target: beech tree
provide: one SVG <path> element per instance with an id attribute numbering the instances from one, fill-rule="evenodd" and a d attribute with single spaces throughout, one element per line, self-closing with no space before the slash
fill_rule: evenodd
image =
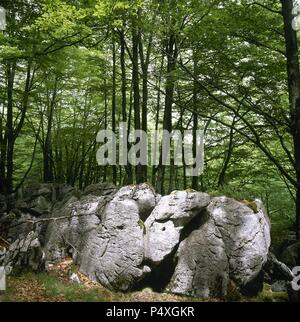
<path id="1" fill-rule="evenodd" d="M 0 35 L 0 194 L 8 194 L 34 182 L 54 182 L 65 183 L 83 188 L 91 183 L 112 182 L 119 185 L 150 182 L 163 194 L 175 189 L 194 189 L 219 194 L 225 193 L 239 199 L 263 198 L 273 222 L 284 222 L 300 236 L 300 147 L 299 58 L 297 33 L 294 22 L 296 11 L 292 0 L 229 1 L 211 0 L 207 1 L 107 0 L 72 1 L 68 0 L 21 1 L 0 1 L 0 5 L 7 9 L 7 30 Z M 161 157 L 158 165 L 111 165 L 99 166 L 96 161 L 96 153 L 99 146 L 95 139 L 99 130 L 110 129 L 118 135 L 120 121 L 128 123 L 127 139 L 129 150 L 134 144 L 128 140 L 132 130 L 142 130 L 149 134 L 154 130 L 180 131 L 191 130 L 193 134 L 193 154 L 196 155 L 196 131 L 201 128 L 205 134 L 205 171 L 200 177 L 188 177 L 184 156 L 182 165 L 175 165 L 172 146 L 170 165 L 165 166 Z"/>

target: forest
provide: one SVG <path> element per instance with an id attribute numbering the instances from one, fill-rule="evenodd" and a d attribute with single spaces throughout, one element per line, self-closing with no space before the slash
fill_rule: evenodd
<path id="1" fill-rule="evenodd" d="M 12 196 L 22 196 L 28 188 L 43 184 L 69 186 L 81 191 L 94 184 L 113 185 L 118 188 L 148 183 L 159 195 L 168 196 L 174 191 L 197 191 L 214 196 L 226 196 L 249 204 L 257 198 L 261 200 L 271 221 L 272 248 L 275 253 L 300 240 L 300 72 L 298 43 L 300 26 L 300 3 L 292 0 L 108 0 L 0 0 L 0 194 L 3 200 Z M 121 122 L 128 124 L 126 138 L 129 148 L 136 143 L 128 139 L 133 130 L 151 133 L 155 130 L 177 131 L 183 135 L 188 129 L 191 133 L 193 156 L 197 155 L 197 131 L 203 131 L 204 139 L 203 173 L 198 176 L 189 176 L 183 148 L 181 165 L 175 162 L 175 150 L 173 146 L 169 165 L 164 164 L 161 156 L 157 164 L 117 164 L 98 165 L 96 157 L 100 145 L 97 135 L 101 130 L 110 130 L 118 136 Z"/>

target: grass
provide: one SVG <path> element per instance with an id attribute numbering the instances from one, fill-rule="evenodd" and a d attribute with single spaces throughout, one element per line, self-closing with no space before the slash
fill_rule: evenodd
<path id="1" fill-rule="evenodd" d="M 60 297 L 69 302 L 76 302 L 80 301 L 87 302 L 98 302 L 107 301 L 107 295 L 102 293 L 99 289 L 95 288 L 89 289 L 82 285 L 60 282 L 55 276 L 44 273 L 37 276 L 38 281 L 44 286 L 44 291 L 43 295 L 48 299 Z"/>
<path id="2" fill-rule="evenodd" d="M 169 301 L 178 302 L 201 302 L 201 300 L 177 296 L 169 294 L 161 294 L 153 292 L 150 288 L 143 291 L 132 293 L 123 294 L 123 293 L 112 292 L 100 286 L 88 287 L 84 285 L 73 284 L 69 282 L 63 281 L 55 275 L 46 273 L 25 273 L 19 276 L 9 276 L 7 282 L 8 287 L 6 292 L 0 292 L 0 302 L 154 302 L 165 302 Z M 251 302 L 288 302 L 288 297 L 286 293 L 272 293 L 270 285 L 265 284 L 263 291 L 255 297 L 249 298 L 241 297 L 234 299 L 228 299 L 228 301 Z M 214 303 L 221 300 L 214 299 Z"/>
<path id="3" fill-rule="evenodd" d="M 128 293 L 113 292 L 97 283 L 91 281 L 85 276 L 78 272 L 82 284 L 77 284 L 71 283 L 69 279 L 70 273 L 76 269 L 69 259 L 61 264 L 58 264 L 48 272 L 38 273 L 28 272 L 16 273 L 7 277 L 7 291 L 0 293 L 0 302 L 169 302 L 181 302 L 190 301 L 190 298 L 182 297 L 171 294 L 162 293 L 157 293 L 148 288 L 138 292 Z"/>
<path id="4" fill-rule="evenodd" d="M 89 279 L 78 271 L 78 267 L 74 265 L 71 259 L 67 259 L 53 266 L 49 272 L 36 273 L 30 272 L 25 272 L 15 273 L 7 277 L 7 290 L 4 292 L 0 292 L 0 302 L 203 302 L 203 300 L 164 293 L 157 293 L 148 288 L 137 292 L 127 293 L 114 292 L 109 290 L 98 283 L 90 281 Z M 287 302 L 288 298 L 286 293 L 273 293 L 270 285 L 265 284 L 262 292 L 255 297 L 251 298 L 244 297 L 233 287 L 228 294 L 227 301 L 240 302 Z M 70 282 L 69 277 L 72 272 L 77 272 L 82 284 L 75 284 Z M 224 300 L 216 299 L 210 299 L 211 302 L 224 302 Z"/>
<path id="5" fill-rule="evenodd" d="M 104 302 L 123 300 L 124 295 L 116 293 L 114 294 L 108 290 L 99 286 L 89 287 L 85 285 L 77 284 L 61 280 L 60 278 L 51 273 L 33 273 L 24 273 L 19 276 L 9 276 L 7 279 L 7 291 L 0 293 L 0 302 L 101 302 L 106 301 Z"/>

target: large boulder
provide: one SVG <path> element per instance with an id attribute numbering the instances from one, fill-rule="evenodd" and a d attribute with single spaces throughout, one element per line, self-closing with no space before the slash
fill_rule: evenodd
<path id="1" fill-rule="evenodd" d="M 260 200 L 255 200 L 256 207 L 251 207 L 247 204 L 242 203 L 230 198 L 220 197 L 213 200 L 207 209 L 208 213 L 213 219 L 216 226 L 220 231 L 226 248 L 226 252 L 229 259 L 230 275 L 233 280 L 241 286 L 245 286 L 258 276 L 267 260 L 271 242 L 270 231 L 270 222 Z"/>
<path id="2" fill-rule="evenodd" d="M 56 260 L 71 252 L 74 259 L 78 264 L 82 273 L 111 289 L 126 291 L 130 289 L 134 284 L 146 274 L 150 272 L 150 267 L 143 265 L 144 257 L 144 224 L 142 219 L 148 216 L 160 198 L 151 187 L 146 184 L 128 186 L 123 188 L 116 193 L 112 190 L 110 195 L 95 196 L 87 196 L 79 201 L 65 205 L 61 212 L 68 218 L 61 218 L 59 226 L 56 220 L 48 226 L 46 246 L 46 257 L 48 261 Z M 59 217 L 59 209 L 56 216 Z"/>
<path id="3" fill-rule="evenodd" d="M 213 199 L 207 208 L 206 218 L 206 222 L 200 225 L 197 230 L 193 231 L 180 245 L 177 253 L 178 261 L 174 274 L 168 287 L 168 290 L 173 293 L 198 296 L 205 298 L 216 295 L 226 296 L 226 285 L 227 281 L 232 280 L 242 289 L 253 288 L 252 283 L 262 284 L 262 280 L 258 278 L 262 272 L 263 266 L 267 260 L 270 243 L 270 224 L 265 212 L 260 201 L 255 201 L 256 206 L 253 210 L 247 205 L 232 199 L 223 197 Z M 258 291 L 260 285 L 254 288 Z"/>
<path id="4" fill-rule="evenodd" d="M 229 276 L 229 268 L 225 246 L 219 229 L 216 227 L 212 218 L 211 218 L 198 229 L 192 232 L 185 240 L 181 242 L 176 255 L 178 262 L 173 276 L 170 283 L 167 287 L 167 291 L 177 294 L 203 298 L 208 298 L 221 297 L 226 295 Z"/>
<path id="5" fill-rule="evenodd" d="M 181 234 L 183 230 L 195 217 L 200 216 L 202 211 L 207 207 L 211 199 L 208 194 L 194 191 L 175 191 L 170 195 L 162 197 L 158 204 L 154 209 L 149 217 L 145 222 L 145 227 L 146 231 L 145 238 L 145 255 L 146 259 L 155 264 L 158 264 L 171 254 L 179 243 Z"/>
<path id="6" fill-rule="evenodd" d="M 72 187 L 60 185 L 41 185 L 25 191 L 19 200 L 12 202 L 8 199 L 7 204 L 16 206 L 0 218 L 0 225 L 6 232 L 2 236 L 17 247 L 34 231 L 36 243 L 26 242 L 29 246 L 26 252 L 31 255 L 31 249 L 35 245 L 39 257 L 43 248 L 46 265 L 60 260 L 67 256 L 71 256 L 83 274 L 111 289 L 125 291 L 145 285 L 163 289 L 167 286 L 167 290 L 173 293 L 204 298 L 219 297 L 226 297 L 227 287 L 231 282 L 244 292 L 251 290 L 257 292 L 262 283 L 261 277 L 265 270 L 271 277 L 275 268 L 284 272 L 282 279 L 290 279 L 290 272 L 273 260 L 267 262 L 270 243 L 270 223 L 260 200 L 239 202 L 225 197 L 211 198 L 208 194 L 194 191 L 176 191 L 167 196 L 160 197 L 149 184 L 131 185 L 118 189 L 112 184 L 95 184 L 87 187 L 82 194 Z M 19 258 L 29 263 L 28 256 L 22 251 L 23 257 L 14 257 L 16 253 L 13 249 L 9 256 L 16 259 L 11 262 L 18 266 Z M 159 285 L 154 285 L 154 280 L 159 280 Z M 2 262 L 5 256 L 1 253 Z M 267 270 L 268 262 L 271 268 Z"/>

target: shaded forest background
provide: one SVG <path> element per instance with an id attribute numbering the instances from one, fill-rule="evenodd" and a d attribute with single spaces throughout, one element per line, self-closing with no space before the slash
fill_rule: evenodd
<path id="1" fill-rule="evenodd" d="M 0 5 L 7 10 L 7 28 L 0 36 L 0 194 L 10 194 L 24 186 L 40 182 L 52 182 L 65 183 L 81 189 L 92 183 L 108 181 L 120 185 L 149 181 L 162 194 L 173 190 L 191 188 L 216 194 L 225 194 L 240 199 L 262 198 L 275 227 L 291 226 L 299 232 L 300 220 L 300 85 L 297 34 L 292 28 L 293 0 L 232 1 L 166 0 L 69 0 L 9 1 L 1 0 Z M 111 129 L 117 133 L 120 121 L 127 121 L 132 129 L 194 130 L 199 129 L 205 130 L 205 170 L 201 177 L 187 177 L 185 166 L 98 166 L 96 160 L 98 144 L 95 137 L 100 129 Z"/>

